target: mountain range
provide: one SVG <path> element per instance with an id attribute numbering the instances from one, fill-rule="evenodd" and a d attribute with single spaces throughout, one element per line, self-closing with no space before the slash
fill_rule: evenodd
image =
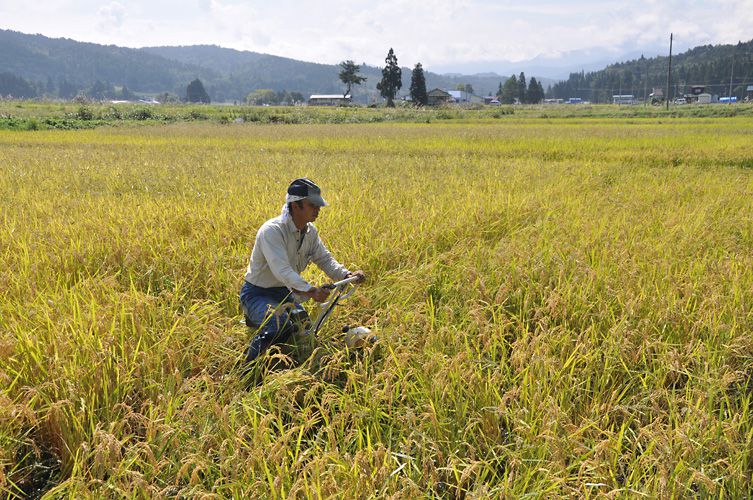
<path id="1" fill-rule="evenodd" d="M 29 93 L 69 98 L 98 84 L 102 88 L 113 86 L 144 95 L 154 95 L 167 92 L 183 98 L 188 83 L 197 77 L 202 81 L 212 100 L 222 102 L 243 100 L 249 92 L 260 89 L 301 93 L 306 96 L 313 93 L 334 94 L 343 92 L 344 88 L 338 77 L 340 69 L 338 65 L 312 63 L 271 55 L 225 48 L 213 45 L 131 48 L 80 42 L 65 38 L 50 38 L 40 34 L 31 35 L 9 30 L 0 30 L 0 73 L 25 80 Z M 426 87 L 452 89 L 459 85 L 470 84 L 478 95 L 495 94 L 501 82 L 508 77 L 489 72 L 470 75 L 434 73 L 425 69 Z M 375 86 L 381 78 L 381 68 L 362 64 L 360 72 L 368 80 L 353 89 L 354 100 L 361 103 L 372 102 L 379 96 Z M 407 94 L 410 83 L 412 67 L 402 67 L 403 93 Z M 553 79 L 541 78 L 544 87 L 556 83 Z"/>
<path id="2" fill-rule="evenodd" d="M 345 91 L 339 77 L 340 65 L 307 62 L 266 54 L 205 45 L 130 48 L 81 42 L 64 38 L 51 38 L 38 34 L 31 35 L 9 30 L 0 30 L 0 94 L 18 97 L 56 97 L 70 99 L 82 93 L 95 98 L 150 96 L 171 94 L 174 99 L 185 98 L 188 83 L 199 78 L 213 102 L 243 101 L 254 90 L 270 89 L 278 93 L 298 93 L 305 97 L 311 94 L 336 94 Z M 596 102 L 610 102 L 612 95 L 620 93 L 642 96 L 656 87 L 666 85 L 667 56 L 645 57 L 637 53 L 621 52 L 622 62 L 608 61 L 609 52 L 577 51 L 554 58 L 541 57 L 521 62 L 498 61 L 497 72 L 478 72 L 471 74 L 433 72 L 424 67 L 427 89 L 438 88 L 451 89 L 470 84 L 477 95 L 496 94 L 499 87 L 512 74 L 527 73 L 527 78 L 534 77 L 546 88 L 551 87 L 548 97 L 578 97 Z M 753 77 L 753 41 L 733 45 L 699 46 L 673 56 L 673 92 L 681 96 L 686 85 L 703 84 L 722 96 L 731 82 L 733 94 L 743 99 Z M 360 73 L 368 79 L 352 90 L 354 101 L 361 103 L 377 102 L 379 97 L 376 85 L 381 79 L 381 68 L 361 64 Z M 402 95 L 408 94 L 411 77 L 411 67 L 402 67 Z M 454 66 L 469 71 L 484 69 L 476 64 Z M 552 75 L 561 75 L 558 79 L 546 78 Z"/>

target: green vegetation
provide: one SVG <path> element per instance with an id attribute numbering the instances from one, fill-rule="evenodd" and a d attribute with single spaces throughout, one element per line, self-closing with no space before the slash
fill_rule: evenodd
<path id="1" fill-rule="evenodd" d="M 428 98 L 424 72 L 421 63 L 417 63 L 412 71 L 410 87 L 410 95 L 412 103 L 416 106 L 424 106 L 428 104 Z"/>
<path id="2" fill-rule="evenodd" d="M 406 103 L 394 109 L 349 107 L 337 108 L 319 108 L 300 106 L 217 106 L 174 104 L 156 105 L 93 103 L 88 104 L 0 101 L 0 130 L 86 129 L 104 126 L 145 125 L 201 121 L 236 125 L 242 123 L 270 124 L 346 124 L 392 122 L 431 123 L 437 121 L 472 122 L 505 119 L 515 121 L 532 118 L 548 119 L 569 118 L 642 118 L 663 119 L 753 116 L 753 104 L 693 106 L 675 106 L 666 111 L 664 107 L 599 105 L 595 106 L 485 106 L 428 108 L 416 109 Z"/>
<path id="3" fill-rule="evenodd" d="M 343 96 L 351 95 L 351 92 L 353 85 L 359 85 L 366 81 L 368 78 L 359 74 L 360 69 L 360 65 L 356 65 L 352 60 L 347 60 L 340 63 L 341 70 L 338 76 L 341 82 L 347 86 Z"/>
<path id="4" fill-rule="evenodd" d="M 202 103 L 206 104 L 210 103 L 210 99 L 201 81 L 197 78 L 189 83 L 186 90 L 187 102 L 192 103 Z"/>
<path id="5" fill-rule="evenodd" d="M 732 94 L 741 100 L 746 96 L 745 89 L 753 77 L 753 40 L 735 45 L 708 45 L 696 47 L 681 54 L 674 54 L 672 60 L 672 84 L 669 98 L 677 97 L 689 92 L 688 85 L 705 85 L 710 94 L 729 95 L 730 77 L 736 75 L 733 80 Z M 611 65 L 602 70 L 590 72 L 571 73 L 568 80 L 554 84 L 546 97 L 563 98 L 577 97 L 594 102 L 611 102 L 613 95 L 620 93 L 643 97 L 652 91 L 653 87 L 666 88 L 668 57 L 646 58 L 642 56 L 638 59 Z M 734 59 L 734 72 L 732 67 Z"/>
<path id="6" fill-rule="evenodd" d="M 751 491 L 753 428 L 750 411 L 753 374 L 753 164 L 750 153 L 750 107 L 704 107 L 707 117 L 665 114 L 650 108 L 527 108 L 494 119 L 488 110 L 324 110 L 298 115 L 320 120 L 357 116 L 357 120 L 429 117 L 431 122 L 342 125 L 219 124 L 222 107 L 151 107 L 163 117 L 195 110 L 207 117 L 200 122 L 69 131 L 0 131 L 0 487 L 1 496 L 100 497 L 234 497 L 238 498 L 503 497 L 635 497 L 746 497 Z M 237 294 L 257 227 L 280 209 L 286 184 L 297 176 L 309 176 L 323 186 L 329 203 L 317 223 L 327 244 L 346 265 L 362 267 L 371 278 L 323 330 L 321 364 L 269 372 L 261 385 L 247 387 L 236 369 L 251 334 L 241 323 Z M 347 351 L 337 338 L 338 325 L 366 324 L 380 336 L 377 348 L 357 354 Z M 20 120 L 72 111 L 43 105 L 16 110 Z M 738 110 L 744 117 L 713 117 L 721 109 Z M 105 108 L 79 110 L 96 120 Z M 264 110 L 266 117 L 285 116 L 282 109 Z M 570 118 L 541 115 L 582 113 Z"/>
<path id="7" fill-rule="evenodd" d="M 382 78 L 376 87 L 382 97 L 386 99 L 386 107 L 395 107 L 394 100 L 399 90 L 402 86 L 402 71 L 398 64 L 398 60 L 392 48 L 390 48 L 385 60 L 385 66 L 382 70 Z"/>

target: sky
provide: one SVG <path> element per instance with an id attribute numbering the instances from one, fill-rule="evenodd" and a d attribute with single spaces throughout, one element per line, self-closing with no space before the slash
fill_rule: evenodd
<path id="1" fill-rule="evenodd" d="M 619 2 L 589 0 L 562 1 L 422 0 L 320 0 L 313 2 L 294 0 L 112 0 L 100 2 L 89 0 L 0 0 L 0 29 L 130 47 L 209 44 L 282 56 L 306 61 L 335 64 L 347 59 L 382 67 L 388 50 L 393 47 L 401 66 L 412 66 L 417 62 L 434 72 L 496 72 L 502 61 L 515 62 L 537 59 L 552 64 L 579 57 L 608 59 L 643 51 L 647 57 L 668 52 L 669 32 L 674 33 L 674 53 L 703 44 L 733 43 L 753 39 L 753 0 L 658 1 L 646 0 Z"/>

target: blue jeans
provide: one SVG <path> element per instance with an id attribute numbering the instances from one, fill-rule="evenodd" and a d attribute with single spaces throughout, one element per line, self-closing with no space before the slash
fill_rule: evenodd
<path id="1" fill-rule="evenodd" d="M 255 327 L 260 329 L 249 345 L 245 360 L 247 364 L 255 359 L 273 344 L 284 343 L 290 338 L 291 334 L 295 331 L 295 327 L 290 320 L 288 312 L 282 312 L 278 315 L 272 315 L 278 306 L 284 303 L 291 303 L 300 308 L 300 305 L 294 302 L 292 293 L 285 287 L 264 288 L 245 282 L 240 291 L 240 300 L 247 323 L 250 327 Z"/>

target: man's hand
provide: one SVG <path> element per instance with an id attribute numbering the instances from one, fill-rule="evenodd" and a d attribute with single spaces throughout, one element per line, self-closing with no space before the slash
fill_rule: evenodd
<path id="1" fill-rule="evenodd" d="M 360 270 L 353 272 L 349 272 L 346 276 L 346 278 L 357 277 L 358 277 L 358 280 L 356 280 L 356 283 L 362 283 L 366 280 L 366 276 L 364 272 L 365 271 Z"/>
<path id="2" fill-rule="evenodd" d="M 306 292 L 300 293 L 300 295 L 310 298 L 319 303 L 322 303 L 326 301 L 330 293 L 330 290 L 322 287 L 313 287 Z"/>

